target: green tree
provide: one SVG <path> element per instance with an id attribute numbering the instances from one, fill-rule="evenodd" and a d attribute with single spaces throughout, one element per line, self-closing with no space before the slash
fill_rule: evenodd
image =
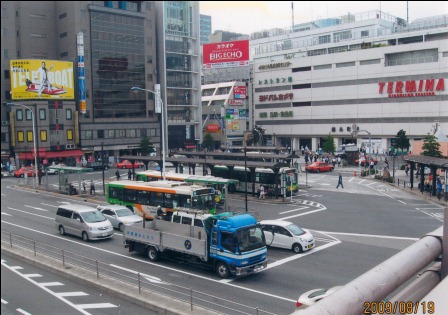
<path id="1" fill-rule="evenodd" d="M 422 155 L 434 157 L 443 157 L 441 152 L 440 149 L 440 143 L 437 142 L 437 138 L 433 135 L 428 134 L 424 139 L 424 143 L 422 147 L 423 150 Z"/>
<path id="2" fill-rule="evenodd" d="M 335 154 L 334 153 L 336 149 L 334 142 L 334 140 L 333 135 L 332 137 L 329 133 L 323 144 L 323 148 L 322 146 L 323 151 L 331 154 Z"/>
<path id="3" fill-rule="evenodd" d="M 203 142 L 201 146 L 203 148 L 210 150 L 214 145 L 214 140 L 210 133 L 206 133 L 204 137 Z"/>
<path id="4" fill-rule="evenodd" d="M 143 136 L 140 142 L 139 150 L 142 156 L 148 156 L 154 149 L 153 144 L 152 144 L 147 136 Z M 149 161 L 143 161 L 143 162 L 145 165 L 146 170 L 148 169 L 148 165 Z"/>
<path id="5" fill-rule="evenodd" d="M 404 151 L 405 148 L 407 152 L 408 151 L 410 146 L 410 141 L 407 136 L 405 131 L 402 129 L 397 133 L 396 142 L 396 146 L 403 151 Z"/>

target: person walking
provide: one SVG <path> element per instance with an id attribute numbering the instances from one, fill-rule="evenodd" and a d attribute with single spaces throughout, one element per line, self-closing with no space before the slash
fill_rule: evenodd
<path id="1" fill-rule="evenodd" d="M 344 188 L 343 185 L 342 181 L 342 177 L 341 173 L 339 173 L 338 184 L 336 188 L 338 189 L 340 185 L 342 188 Z"/>
<path id="2" fill-rule="evenodd" d="M 128 174 L 128 180 L 131 180 L 132 178 L 132 173 L 131 169 L 129 169 Z"/>
<path id="3" fill-rule="evenodd" d="M 116 175 L 116 179 L 119 180 L 120 180 L 120 174 L 118 170 L 116 170 L 115 175 Z"/>
<path id="4" fill-rule="evenodd" d="M 265 199 L 265 189 L 263 185 L 261 185 L 260 188 L 260 194 L 259 198 L 261 199 Z"/>
<path id="5" fill-rule="evenodd" d="M 83 194 L 86 194 L 87 192 L 86 188 L 87 184 L 85 180 L 85 179 L 82 180 Z"/>
<path id="6" fill-rule="evenodd" d="M 90 193 L 91 195 L 95 195 L 95 186 L 93 180 L 91 180 L 90 185 Z"/>

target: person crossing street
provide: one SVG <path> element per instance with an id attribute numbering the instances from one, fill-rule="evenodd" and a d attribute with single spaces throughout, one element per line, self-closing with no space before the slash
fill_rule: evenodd
<path id="1" fill-rule="evenodd" d="M 344 188 L 343 185 L 342 180 L 342 176 L 340 172 L 339 174 L 338 183 L 336 188 L 337 188 L 338 190 L 340 185 L 343 189 Z"/>

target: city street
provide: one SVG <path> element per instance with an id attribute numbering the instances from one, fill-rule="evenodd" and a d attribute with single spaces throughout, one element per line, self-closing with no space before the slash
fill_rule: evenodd
<path id="1" fill-rule="evenodd" d="M 95 205 L 102 201 L 71 196 L 50 194 L 45 192 L 36 192 L 15 186 L 17 178 L 2 178 L 2 231 L 22 235 L 29 238 L 128 269 L 156 276 L 164 282 L 188 287 L 262 310 L 278 314 L 290 314 L 294 309 L 294 303 L 298 295 L 311 289 L 345 284 L 392 256 L 416 240 L 442 225 L 442 207 L 380 182 L 351 176 L 346 171 L 343 180 L 344 188 L 337 189 L 337 170 L 331 173 L 306 174 L 309 187 L 301 189 L 291 203 L 275 203 L 268 199 L 261 201 L 250 196 L 248 205 L 249 211 L 257 213 L 257 219 L 277 219 L 290 221 L 312 232 L 316 240 L 316 249 L 297 255 L 293 251 L 268 248 L 268 270 L 252 276 L 239 279 L 221 280 L 211 271 L 171 261 L 152 263 L 145 257 L 127 251 L 123 246 L 120 232 L 116 230 L 114 239 L 104 241 L 85 243 L 76 237 L 60 236 L 53 223 L 54 215 L 58 205 L 65 203 L 84 203 Z M 242 195 L 230 196 L 229 207 L 241 209 Z M 85 173 L 86 180 L 101 181 L 101 172 Z M 107 178 L 112 178 L 114 169 L 106 171 Z M 299 182 L 302 186 L 304 179 L 302 175 Z"/>

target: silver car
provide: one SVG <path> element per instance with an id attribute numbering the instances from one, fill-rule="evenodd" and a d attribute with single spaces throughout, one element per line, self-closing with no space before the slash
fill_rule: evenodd
<path id="1" fill-rule="evenodd" d="M 124 206 L 118 205 L 100 205 L 96 207 L 111 223 L 114 228 L 118 228 L 121 231 L 123 231 L 125 226 L 135 224 L 142 223 L 142 218 L 134 214 L 131 210 Z"/>

